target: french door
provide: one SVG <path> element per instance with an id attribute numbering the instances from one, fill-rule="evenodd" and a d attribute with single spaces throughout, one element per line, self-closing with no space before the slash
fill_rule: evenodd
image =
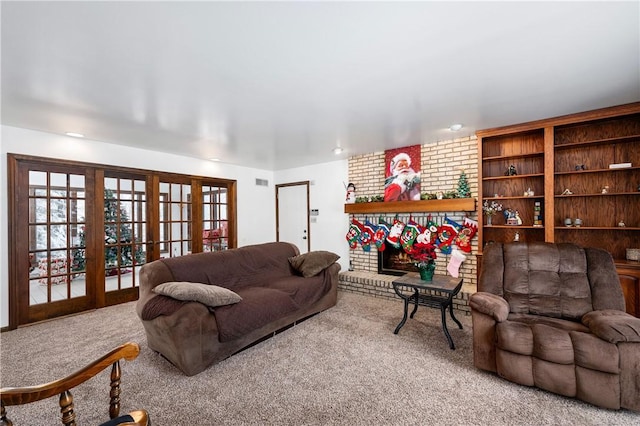
<path id="1" fill-rule="evenodd" d="M 64 162 L 8 154 L 10 227 L 9 268 L 9 328 L 137 299 L 140 268 L 147 262 L 163 257 L 180 256 L 195 252 L 220 250 L 235 246 L 235 209 L 235 181 L 201 178 Z"/>

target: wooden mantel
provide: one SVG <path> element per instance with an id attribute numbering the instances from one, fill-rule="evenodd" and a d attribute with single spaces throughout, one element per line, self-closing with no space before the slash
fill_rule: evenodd
<path id="1" fill-rule="evenodd" d="M 411 201 L 377 202 L 369 202 L 349 204 L 345 204 L 344 212 L 354 214 L 377 213 L 403 213 L 426 212 L 447 212 L 462 211 L 471 212 L 476 210 L 476 198 L 454 198 L 452 199 L 442 199 Z"/>

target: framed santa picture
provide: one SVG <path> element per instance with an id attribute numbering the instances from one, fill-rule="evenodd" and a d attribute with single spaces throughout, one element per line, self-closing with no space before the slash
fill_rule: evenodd
<path id="1" fill-rule="evenodd" d="M 408 146 L 408 147 L 392 149 L 385 151 L 385 170 L 384 201 L 397 201 L 420 200 L 420 187 L 421 145 Z"/>

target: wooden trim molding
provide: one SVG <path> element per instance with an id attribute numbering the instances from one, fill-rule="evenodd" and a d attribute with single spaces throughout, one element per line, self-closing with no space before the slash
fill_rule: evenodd
<path id="1" fill-rule="evenodd" d="M 353 214 L 374 213 L 403 213 L 426 212 L 447 212 L 462 211 L 471 212 L 476 211 L 476 198 L 455 198 L 452 199 L 409 201 L 377 202 L 356 203 L 352 204 L 345 204 L 344 209 L 345 213 Z"/>

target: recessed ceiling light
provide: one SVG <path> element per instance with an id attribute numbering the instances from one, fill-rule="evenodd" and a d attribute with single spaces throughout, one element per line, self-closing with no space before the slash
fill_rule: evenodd
<path id="1" fill-rule="evenodd" d="M 84 134 L 77 133 L 73 132 L 66 132 L 65 134 L 68 136 L 80 138 L 84 138 Z"/>
<path id="2" fill-rule="evenodd" d="M 221 160 L 218 158 L 210 158 L 209 160 L 211 161 L 218 162 Z"/>
<path id="3" fill-rule="evenodd" d="M 338 146 L 333 149 L 333 153 L 336 155 L 342 154 L 343 150 L 342 148 Z"/>
<path id="4" fill-rule="evenodd" d="M 452 124 L 449 129 L 451 130 L 449 131 L 458 131 L 462 129 L 463 127 L 463 125 L 458 123 L 454 124 Z"/>

